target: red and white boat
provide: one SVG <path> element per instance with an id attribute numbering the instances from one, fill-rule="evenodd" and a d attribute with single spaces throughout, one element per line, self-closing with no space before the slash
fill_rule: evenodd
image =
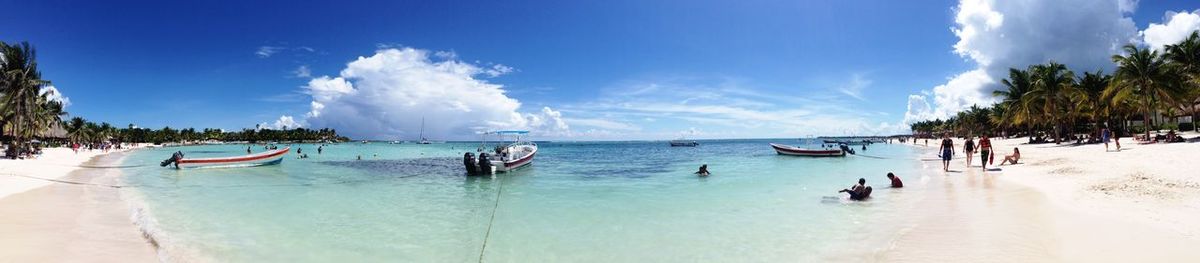
<path id="1" fill-rule="evenodd" d="M 502 144 L 491 149 L 489 149 L 481 145 L 479 150 L 480 154 L 486 153 L 489 155 L 491 166 L 494 170 L 490 172 L 508 172 L 531 164 L 538 150 L 537 144 L 530 141 L 526 141 L 522 140 L 521 135 L 528 134 L 528 131 L 496 131 L 483 134 L 486 135 L 497 135 L 502 137 L 508 135 L 514 136 L 512 143 Z"/>
<path id="2" fill-rule="evenodd" d="M 819 149 L 815 150 L 811 149 L 807 149 L 786 145 L 770 143 L 770 146 L 775 149 L 778 154 L 783 155 L 801 156 L 818 157 L 840 157 L 845 156 L 846 152 L 841 149 Z"/>
<path id="3" fill-rule="evenodd" d="M 230 167 L 242 167 L 281 164 L 284 155 L 290 150 L 290 146 L 282 149 L 266 151 L 261 153 L 232 157 L 200 158 L 180 158 L 175 161 L 177 168 L 191 168 Z"/>

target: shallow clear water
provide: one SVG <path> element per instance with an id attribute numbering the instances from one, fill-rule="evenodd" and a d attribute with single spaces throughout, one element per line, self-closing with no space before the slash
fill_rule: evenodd
<path id="1" fill-rule="evenodd" d="M 460 159 L 463 151 L 474 150 L 478 143 L 417 144 L 350 143 L 326 146 L 323 154 L 316 154 L 316 145 L 299 145 L 311 158 L 298 160 L 293 152 L 279 165 L 247 168 L 178 170 L 158 167 L 157 163 L 178 149 L 190 157 L 243 155 L 247 145 L 197 146 L 137 151 L 124 160 L 124 165 L 143 165 L 124 169 L 124 182 L 153 216 L 153 231 L 171 257 L 240 262 L 265 261 L 396 261 L 449 262 L 480 261 L 500 262 L 589 261 L 692 261 L 703 260 L 808 261 L 837 256 L 862 239 L 869 226 L 887 223 L 887 215 L 912 207 L 915 197 L 905 197 L 903 190 L 886 189 L 886 172 L 893 171 L 902 176 L 920 173 L 914 147 L 876 143 L 858 155 L 844 158 L 808 158 L 776 155 L 767 142 L 797 144 L 796 139 L 703 141 L 700 147 L 669 147 L 666 142 L 621 142 L 539 143 L 540 150 L 532 166 L 494 177 L 465 177 Z M 869 202 L 850 202 L 835 192 L 854 183 L 861 176 L 877 189 Z M 713 175 L 704 179 L 691 174 L 702 164 L 708 164 Z"/>

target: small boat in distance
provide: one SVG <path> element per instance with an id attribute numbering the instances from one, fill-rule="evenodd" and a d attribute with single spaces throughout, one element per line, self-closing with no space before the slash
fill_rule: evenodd
<path id="1" fill-rule="evenodd" d="M 846 155 L 845 151 L 841 149 L 807 149 L 786 145 L 770 143 L 770 146 L 780 155 L 800 156 L 817 157 L 842 157 Z"/>
<path id="2" fill-rule="evenodd" d="M 421 139 L 418 143 L 421 144 L 431 144 L 431 142 L 425 138 L 423 134 L 425 124 L 425 120 L 423 117 L 422 120 L 420 135 Z"/>
<path id="3" fill-rule="evenodd" d="M 699 145 L 699 143 L 692 140 L 678 139 L 676 140 L 672 140 L 669 142 L 671 147 L 695 147 Z"/>
<path id="4" fill-rule="evenodd" d="M 280 164 L 284 155 L 290 150 L 290 146 L 285 148 L 276 150 L 272 150 L 260 153 L 240 156 L 230 157 L 200 158 L 184 158 L 182 153 L 178 152 L 169 159 L 164 161 L 159 165 L 164 167 L 174 162 L 177 169 L 188 168 L 244 167 L 255 166 Z"/>

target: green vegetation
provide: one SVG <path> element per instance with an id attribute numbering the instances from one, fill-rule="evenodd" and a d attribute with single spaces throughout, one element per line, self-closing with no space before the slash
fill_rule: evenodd
<path id="1" fill-rule="evenodd" d="M 1106 122 L 1113 131 L 1148 135 L 1151 129 L 1194 129 L 1198 117 L 1195 106 L 1200 100 L 1200 30 L 1179 43 L 1166 46 L 1163 53 L 1133 45 L 1124 45 L 1123 54 L 1111 56 L 1117 68 L 1111 76 L 1102 72 L 1086 72 L 1080 77 L 1064 65 L 1054 62 L 1029 66 L 1025 69 L 1010 68 L 1009 77 L 1001 81 L 1005 89 L 994 91 L 993 95 L 999 97 L 999 101 L 989 107 L 973 106 L 945 120 L 938 119 L 917 122 L 910 125 L 914 133 L 930 136 L 936 133 L 949 132 L 959 135 L 1005 134 L 1014 135 L 1029 135 L 1031 142 L 1035 137 L 1048 136 L 1059 142 L 1074 134 L 1098 134 Z M 1193 122 L 1179 124 L 1174 120 L 1182 114 L 1190 114 Z M 1129 119 L 1141 119 L 1142 125 L 1130 125 Z M 1155 116 L 1170 118 L 1166 122 Z"/>
<path id="2" fill-rule="evenodd" d="M 62 103 L 51 99 L 55 94 L 53 89 L 45 89 L 52 83 L 48 80 L 42 79 L 36 60 L 36 51 L 29 43 L 11 44 L 0 42 L 0 128 L 4 129 L 2 135 L 11 146 L 25 146 L 9 148 L 26 148 L 31 140 L 38 138 L 81 143 L 121 142 L 126 143 L 155 143 L 201 141 L 209 140 L 258 142 L 263 141 L 349 141 L 346 137 L 338 136 L 335 130 L 329 129 L 312 130 L 303 128 L 274 130 L 266 129 L 244 129 L 240 131 L 227 132 L 217 129 L 205 129 L 198 132 L 195 128 L 177 129 L 166 127 L 157 130 L 138 128 L 131 124 L 126 128 L 117 128 L 107 123 L 96 124 L 77 116 L 63 122 L 64 117 L 69 116 Z M 66 138 L 58 138 L 50 133 L 57 129 L 66 131 Z"/>

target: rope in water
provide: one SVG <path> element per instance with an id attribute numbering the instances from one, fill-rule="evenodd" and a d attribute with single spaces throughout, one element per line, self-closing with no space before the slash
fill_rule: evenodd
<path id="1" fill-rule="evenodd" d="M 478 262 L 483 262 L 484 255 L 488 241 L 490 237 L 490 233 L 494 222 L 496 212 L 501 198 L 501 194 L 503 190 L 503 177 L 500 178 L 496 199 L 488 226 L 483 243 L 482 245 Z"/>
<path id="2" fill-rule="evenodd" d="M 39 177 L 22 175 L 10 174 L 1 174 L 3 175 L 17 177 L 21 177 L 58 183 L 77 185 L 94 186 L 104 187 L 111 188 L 123 188 L 129 186 L 119 185 L 112 185 L 83 182 L 64 180 L 44 178 Z"/>

